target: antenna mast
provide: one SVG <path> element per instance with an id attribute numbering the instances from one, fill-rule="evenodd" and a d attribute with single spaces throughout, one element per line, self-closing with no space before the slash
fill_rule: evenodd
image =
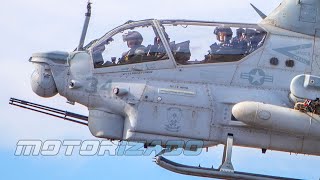
<path id="1" fill-rule="evenodd" d="M 86 18 L 85 19 L 83 28 L 79 44 L 77 50 L 78 51 L 84 50 L 83 49 L 83 47 L 84 43 L 88 28 L 90 20 L 91 14 L 91 6 L 92 2 L 91 4 L 90 0 L 88 0 L 87 7 L 87 13 L 85 14 Z"/>

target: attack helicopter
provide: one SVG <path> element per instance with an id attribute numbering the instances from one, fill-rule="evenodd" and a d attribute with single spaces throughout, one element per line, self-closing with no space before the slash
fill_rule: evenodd
<path id="1" fill-rule="evenodd" d="M 34 92 L 41 97 L 48 98 L 58 94 L 66 98 L 70 104 L 78 103 L 88 107 L 89 117 L 13 98 L 10 99 L 10 104 L 36 111 L 88 126 L 93 136 L 106 139 L 134 142 L 145 142 L 145 147 L 157 145 L 167 147 L 166 142 L 178 140 L 183 142 L 194 141 L 203 141 L 202 148 L 212 147 L 222 143 L 225 147 L 221 165 L 218 169 L 188 166 L 170 161 L 159 154 L 156 158 L 156 164 L 171 171 L 183 174 L 205 177 L 235 179 L 291 179 L 287 178 L 234 171 L 231 160 L 233 146 L 239 146 L 262 149 L 262 153 L 270 150 L 319 156 L 320 152 L 320 28 L 320 0 L 285 0 L 270 15 L 266 15 L 253 6 L 262 19 L 260 23 L 256 24 L 170 19 L 149 19 L 138 21 L 129 21 L 113 29 L 100 38 L 92 41 L 84 47 L 84 43 L 91 15 L 91 3 L 88 2 L 85 22 L 78 47 L 72 52 L 64 52 L 58 51 L 33 54 L 29 61 L 34 64 L 35 69 L 31 76 L 31 85 Z M 176 148 L 171 145 L 168 151 Z M 152 144 L 156 140 L 161 144 Z"/>

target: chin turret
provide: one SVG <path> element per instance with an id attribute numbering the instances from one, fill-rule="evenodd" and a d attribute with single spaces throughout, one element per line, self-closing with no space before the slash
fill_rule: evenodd
<path id="1" fill-rule="evenodd" d="M 51 97 L 55 96 L 58 92 L 52 73 L 50 68 L 49 65 L 42 63 L 36 63 L 35 65 L 35 69 L 31 76 L 31 85 L 33 92 L 42 97 Z"/>
<path id="2" fill-rule="evenodd" d="M 52 97 L 59 93 L 64 94 L 65 87 L 67 82 L 67 72 L 68 66 L 67 61 L 69 54 L 65 52 L 55 51 L 57 52 L 37 53 L 33 54 L 30 60 L 34 65 L 35 69 L 31 76 L 31 85 L 33 92 L 42 97 Z"/>

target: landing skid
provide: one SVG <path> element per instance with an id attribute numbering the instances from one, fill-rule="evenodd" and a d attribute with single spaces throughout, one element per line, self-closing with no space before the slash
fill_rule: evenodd
<path id="1" fill-rule="evenodd" d="M 193 166 L 189 166 L 181 164 L 176 163 L 165 158 L 161 156 L 157 156 L 156 159 L 156 164 L 163 168 L 167 169 L 167 170 L 182 174 L 195 176 L 212 178 L 227 179 L 250 180 L 299 180 L 297 179 L 272 176 L 257 174 L 248 173 L 235 171 L 234 170 L 231 160 L 233 141 L 233 136 L 229 135 L 227 139 L 227 142 L 224 149 L 223 161 L 219 169 L 210 168 L 206 168 Z"/>

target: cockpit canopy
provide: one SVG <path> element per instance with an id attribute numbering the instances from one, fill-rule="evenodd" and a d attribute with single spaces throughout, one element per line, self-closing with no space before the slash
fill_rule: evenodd
<path id="1" fill-rule="evenodd" d="M 148 62 L 171 60 L 180 65 L 189 65 L 211 63 L 234 62 L 242 59 L 255 51 L 263 45 L 267 34 L 262 28 L 254 24 L 223 23 L 200 21 L 174 20 L 145 20 L 143 21 L 129 22 L 112 30 L 101 38 L 92 42 L 85 47 L 91 51 L 95 68 L 101 68 Z"/>

